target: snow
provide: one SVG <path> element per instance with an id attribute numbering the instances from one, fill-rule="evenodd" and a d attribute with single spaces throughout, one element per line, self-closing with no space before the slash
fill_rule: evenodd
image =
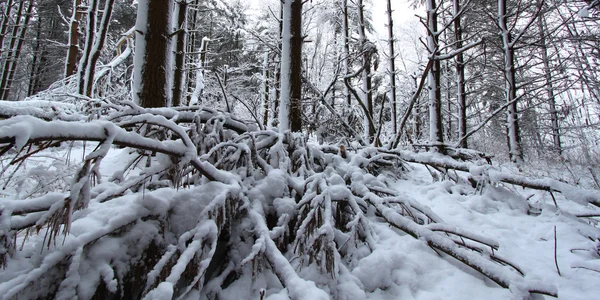
<path id="1" fill-rule="evenodd" d="M 598 292 L 600 235 L 597 219 L 576 216 L 600 214 L 591 204 L 598 203 L 598 193 L 555 180 L 525 176 L 497 165 L 457 161 L 437 153 L 415 153 L 408 151 L 379 152 L 374 147 L 347 151 L 347 159 L 311 143 L 297 150 L 312 159 L 317 157 L 324 167 L 303 170 L 307 176 L 294 175 L 284 135 L 269 131 L 237 136 L 209 150 L 210 155 L 199 155 L 192 135 L 174 121 L 186 115 L 175 109 L 144 110 L 131 105 L 133 111 L 122 112 L 112 122 L 99 120 L 90 122 L 43 121 L 27 115 L 0 121 L 0 140 L 15 140 L 19 147 L 31 139 L 47 137 L 70 139 L 84 137 L 90 141 L 85 151 L 80 143 L 73 145 L 71 157 L 53 161 L 51 156 L 63 157 L 67 147 L 45 150 L 31 157 L 26 172 L 52 164 L 73 163 L 73 167 L 62 169 L 67 187 L 51 189 L 27 198 L 30 187 L 22 182 L 20 192 L 11 184 L 0 196 L 1 238 L 37 223 L 40 232 L 16 233 L 14 253 L 8 255 L 6 268 L 0 271 L 0 294 L 8 297 L 41 298 L 54 282 L 58 299 L 91 298 L 102 281 L 110 292 L 119 292 L 119 283 L 150 245 L 161 245 L 154 262 L 146 267 L 148 281 L 140 283 L 146 299 L 201 299 L 217 293 L 224 298 L 258 298 L 261 290 L 267 299 L 509 299 L 529 296 L 530 292 L 558 294 L 559 299 L 592 299 Z M 45 233 L 56 216 L 64 211 L 67 197 L 79 199 L 76 188 L 84 190 L 86 182 L 77 174 L 96 171 L 100 180 L 86 192 L 87 207 L 72 211 L 70 231 L 60 224 L 50 242 Z M 220 155 L 232 148 L 237 155 L 250 152 L 255 139 L 264 166 L 245 172 L 251 165 L 230 169 L 218 169 L 207 157 Z M 164 176 L 173 167 L 204 170 L 187 185 L 149 188 L 144 184 L 165 182 Z M 141 123 L 155 124 L 170 130 L 175 140 L 156 140 L 116 126 Z M 139 145 L 163 151 L 151 158 L 152 167 L 127 167 L 139 154 L 127 148 L 115 149 L 116 144 Z M 424 165 L 447 165 L 458 170 L 451 176 L 456 180 L 433 178 Z M 232 248 L 228 256 L 219 258 L 221 232 L 227 228 Z M 336 224 L 338 210 L 343 202 L 350 217 L 341 225 Z M 215 275 L 210 263 L 220 258 L 226 262 L 221 268 L 231 271 Z M 231 275 L 240 276 L 226 288 L 214 283 Z M 467 184 L 466 177 L 481 181 L 477 188 Z M 516 188 L 516 184 L 541 188 L 537 190 Z M 493 259 L 509 261 L 512 266 L 495 263 Z M 307 248 L 302 253 L 295 252 L 299 245 Z M 181 158 L 176 166 L 169 156 Z M 559 277 L 555 263 L 555 242 L 557 263 L 561 273 Z M 312 263 L 308 256 L 320 252 Z M 268 213 L 277 217 L 267 221 Z M 2 244 L 3 254 L 10 249 Z M 88 168 L 80 162 L 89 160 Z M 64 266 L 61 274 L 56 266 Z"/>
<path id="2" fill-rule="evenodd" d="M 586 7 L 584 7 L 577 12 L 577 13 L 579 17 L 584 18 L 589 18 L 590 16 L 590 12 L 588 8 Z"/>

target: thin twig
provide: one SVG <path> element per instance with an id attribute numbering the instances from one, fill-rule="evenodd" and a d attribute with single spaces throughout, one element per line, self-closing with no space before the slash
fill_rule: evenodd
<path id="1" fill-rule="evenodd" d="M 554 260 L 557 271 L 560 277 L 561 276 L 562 276 L 558 265 L 557 256 L 557 241 L 556 226 L 554 226 Z"/>

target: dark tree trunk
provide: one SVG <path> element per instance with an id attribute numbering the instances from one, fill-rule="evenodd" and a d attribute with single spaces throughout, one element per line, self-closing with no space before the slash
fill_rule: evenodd
<path id="1" fill-rule="evenodd" d="M 458 118 L 458 139 L 460 142 L 459 146 L 463 148 L 468 148 L 467 138 L 463 139 L 467 133 L 466 95 L 465 84 L 465 76 L 463 52 L 458 52 L 455 58 L 456 62 L 456 74 Z M 453 6 L 455 21 L 454 20 L 455 49 L 459 49 L 463 47 L 463 41 L 461 21 L 461 17 L 458 15 L 461 10 L 459 0 L 453 0 Z"/>
<path id="2" fill-rule="evenodd" d="M 65 77 L 71 76 L 75 71 L 77 62 L 77 58 L 79 50 L 79 25 L 82 17 L 82 13 L 78 10 L 81 4 L 81 0 L 75 0 L 73 7 L 73 12 L 70 24 L 69 35 L 69 46 L 67 54 L 67 59 L 65 69 Z"/>
<path id="3" fill-rule="evenodd" d="M 13 0 L 7 0 L 9 1 L 5 4 L 4 15 L 2 16 L 2 20 L 0 24 L 0 50 L 3 46 L 4 38 L 6 35 L 8 31 L 8 26 L 10 18 L 10 13 L 12 9 L 13 4 Z"/>
<path id="4" fill-rule="evenodd" d="M 302 129 L 302 106 L 301 101 L 302 93 L 302 46 L 303 42 L 302 31 L 302 10 L 303 0 L 285 0 L 288 1 L 292 1 L 291 8 L 291 18 L 290 55 L 290 130 L 293 132 L 300 132 Z"/>
<path id="5" fill-rule="evenodd" d="M 139 92 L 140 105 L 144 107 L 164 107 L 169 105 L 167 66 L 169 32 L 171 27 L 170 20 L 170 13 L 172 8 L 171 1 L 163 0 L 147 0 L 147 27 L 143 33 L 143 37 L 145 41 L 145 48 L 143 62 L 141 69 L 141 84 L 142 88 Z"/>
<path id="6" fill-rule="evenodd" d="M 38 57 L 41 55 L 40 50 L 40 42 L 41 28 L 42 20 L 38 19 L 36 29 L 36 40 L 32 56 L 33 55 L 31 67 L 29 80 L 27 96 L 30 96 L 34 94 L 35 88 L 37 84 L 37 75 L 36 75 L 39 71 L 38 65 L 42 62 Z M 38 60 L 41 62 L 39 64 Z"/>
<path id="7" fill-rule="evenodd" d="M 1 92 L 0 99 L 8 99 L 9 94 L 16 70 L 21 51 L 24 41 L 27 29 L 33 10 L 34 4 L 34 0 L 29 1 L 27 10 L 25 14 L 23 23 L 20 27 L 20 32 L 19 30 L 18 36 L 14 36 L 12 40 L 17 39 L 16 48 L 12 51 L 13 55 L 11 55 L 7 61 L 9 67 L 8 70 L 4 69 L 2 77 L 2 88 Z"/>

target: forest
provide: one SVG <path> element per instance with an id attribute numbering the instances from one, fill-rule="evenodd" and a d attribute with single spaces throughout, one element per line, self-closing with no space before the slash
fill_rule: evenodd
<path id="1" fill-rule="evenodd" d="M 0 299 L 295 299 L 595 299 L 600 291 L 600 0 L 18 0 L 0 0 Z"/>

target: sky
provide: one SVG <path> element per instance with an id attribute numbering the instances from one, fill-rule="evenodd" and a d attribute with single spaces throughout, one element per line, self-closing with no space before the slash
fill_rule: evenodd
<path id="1" fill-rule="evenodd" d="M 394 23 L 396 27 L 401 26 L 409 20 L 414 20 L 416 13 L 424 14 L 424 12 L 413 10 L 408 3 L 416 1 L 414 0 L 392 0 L 392 8 L 394 16 Z M 386 15 L 387 7 L 387 0 L 371 0 L 372 6 L 371 6 L 373 18 L 373 24 L 376 31 L 382 35 L 387 35 L 387 13 Z M 264 4 L 265 0 L 251 0 L 251 7 L 257 8 Z"/>

